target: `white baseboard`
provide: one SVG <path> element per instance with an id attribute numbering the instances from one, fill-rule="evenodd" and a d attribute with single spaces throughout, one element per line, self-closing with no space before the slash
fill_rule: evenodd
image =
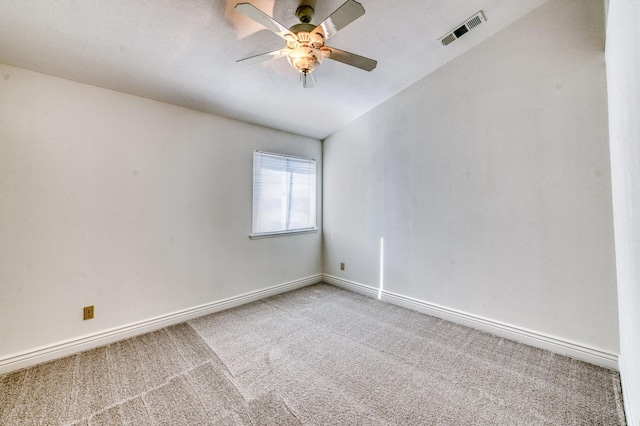
<path id="1" fill-rule="evenodd" d="M 585 345 L 554 336 L 493 320 L 443 306 L 387 291 L 383 289 L 382 291 L 374 287 L 325 274 L 322 278 L 324 282 L 355 292 L 416 311 L 447 320 L 498 336 L 503 337 L 593 364 L 616 370 L 619 370 L 618 355 Z"/>
<path id="2" fill-rule="evenodd" d="M 101 346 L 134 336 L 146 333 L 212 313 L 221 311 L 285 292 L 317 283 L 322 280 L 322 274 L 316 275 L 254 291 L 213 302 L 125 325 L 25 351 L 0 358 L 0 374 L 4 374 L 9 372 L 66 356 Z"/>

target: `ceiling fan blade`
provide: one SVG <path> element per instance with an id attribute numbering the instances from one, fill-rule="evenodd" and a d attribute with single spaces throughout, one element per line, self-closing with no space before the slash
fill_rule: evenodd
<path id="1" fill-rule="evenodd" d="M 372 59 L 338 49 L 331 47 L 326 47 L 322 49 L 323 53 L 327 58 L 368 71 L 371 71 L 377 67 L 377 61 Z"/>
<path id="2" fill-rule="evenodd" d="M 365 14 L 365 10 L 361 4 L 353 0 L 347 0 L 344 4 L 337 9 L 327 18 L 312 31 L 312 33 L 319 33 L 324 36 L 325 40 L 329 39 L 339 31 L 354 21 L 361 16 Z"/>
<path id="3" fill-rule="evenodd" d="M 236 10 L 245 16 L 255 21 L 276 34 L 286 40 L 286 36 L 295 38 L 295 35 L 287 28 L 259 9 L 249 3 L 238 3 L 235 7 Z"/>
<path id="4" fill-rule="evenodd" d="M 314 75 L 310 72 L 306 73 L 300 73 L 300 77 L 303 85 L 303 88 L 312 88 L 316 86 L 315 78 Z"/>
<path id="5" fill-rule="evenodd" d="M 251 65 L 259 63 L 264 62 L 286 56 L 290 49 L 281 49 L 270 52 L 264 53 L 257 55 L 241 59 L 236 61 L 237 64 L 244 65 Z"/>

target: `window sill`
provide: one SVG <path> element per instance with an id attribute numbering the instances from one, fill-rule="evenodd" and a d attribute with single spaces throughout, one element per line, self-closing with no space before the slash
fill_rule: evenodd
<path id="1" fill-rule="evenodd" d="M 318 228 L 313 228 L 311 229 L 305 229 L 289 231 L 282 231 L 265 233 L 255 234 L 250 234 L 249 237 L 251 239 L 258 239 L 276 237 L 288 235 L 305 234 L 318 232 Z"/>

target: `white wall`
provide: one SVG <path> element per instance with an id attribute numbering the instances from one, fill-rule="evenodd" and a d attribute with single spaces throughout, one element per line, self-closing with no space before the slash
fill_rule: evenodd
<path id="1" fill-rule="evenodd" d="M 582 345 L 612 354 L 618 354 L 617 307 L 608 143 L 606 86 L 603 41 L 603 9 L 601 1 L 553 0 L 329 137 L 324 143 L 324 272 L 337 278 L 374 287 L 379 287 L 380 237 L 384 237 L 384 290 Z M 346 263 L 345 271 L 338 270 L 341 261 Z"/>
<path id="2" fill-rule="evenodd" d="M 608 18 L 607 35 L 607 73 L 609 100 L 609 122 L 616 251 L 620 333 L 620 366 L 627 416 L 629 425 L 638 426 L 640 421 L 640 29 L 637 24 L 640 16 L 640 3 L 636 0 L 611 0 Z"/>
<path id="3" fill-rule="evenodd" d="M 0 357 L 128 324 L 321 273 L 321 237 L 319 233 L 255 240 L 248 239 L 251 228 L 252 150 L 257 149 L 322 159 L 320 141 L 254 126 L 166 104 L 67 81 L 0 64 Z M 82 306 L 94 304 L 96 316 L 92 321 L 82 321 Z M 321 186 L 318 178 L 318 204 Z"/>

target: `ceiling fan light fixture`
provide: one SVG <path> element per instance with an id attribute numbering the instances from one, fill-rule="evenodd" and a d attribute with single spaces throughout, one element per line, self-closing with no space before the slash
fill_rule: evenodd
<path id="1" fill-rule="evenodd" d="M 287 55 L 287 58 L 291 66 L 299 72 L 301 73 L 308 74 L 314 70 L 322 63 L 324 56 L 320 50 L 305 46 L 301 46 L 291 50 Z"/>

